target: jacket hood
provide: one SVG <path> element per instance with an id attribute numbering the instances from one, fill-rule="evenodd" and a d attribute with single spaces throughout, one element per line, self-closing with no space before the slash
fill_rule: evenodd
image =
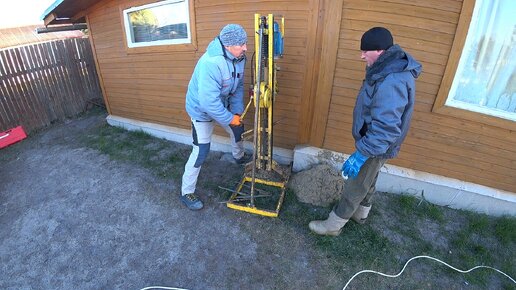
<path id="1" fill-rule="evenodd" d="M 419 76 L 422 70 L 422 65 L 414 59 L 411 55 L 407 53 L 398 45 L 393 45 L 382 54 L 372 66 L 366 69 L 366 80 L 369 84 L 373 84 L 375 82 L 384 78 L 389 74 L 393 73 L 397 73 L 407 71 L 411 72 L 412 75 L 415 79 Z"/>
<path id="2" fill-rule="evenodd" d="M 210 57 L 218 56 L 222 56 L 229 60 L 231 60 L 235 59 L 235 57 L 225 49 L 218 37 L 215 38 L 215 39 L 211 41 L 207 48 L 207 52 Z"/>

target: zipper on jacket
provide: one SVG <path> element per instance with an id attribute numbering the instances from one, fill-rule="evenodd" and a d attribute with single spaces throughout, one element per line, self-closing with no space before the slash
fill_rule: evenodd
<path id="1" fill-rule="evenodd" d="M 232 71 L 234 82 L 236 79 L 236 71 L 235 60 L 234 58 L 232 62 L 233 68 L 233 73 Z"/>

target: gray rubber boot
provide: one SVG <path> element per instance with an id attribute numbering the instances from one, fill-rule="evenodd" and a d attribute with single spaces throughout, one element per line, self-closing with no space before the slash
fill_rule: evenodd
<path id="1" fill-rule="evenodd" d="M 347 219 L 343 219 L 338 216 L 332 210 L 326 220 L 320 220 L 310 221 L 309 226 L 310 230 L 320 235 L 338 236 L 341 232 L 341 230 L 348 221 Z"/>
<path id="2" fill-rule="evenodd" d="M 371 209 L 371 206 L 365 206 L 359 205 L 359 206 L 356 210 L 351 218 L 354 221 L 360 224 L 364 224 L 365 223 L 369 213 Z"/>

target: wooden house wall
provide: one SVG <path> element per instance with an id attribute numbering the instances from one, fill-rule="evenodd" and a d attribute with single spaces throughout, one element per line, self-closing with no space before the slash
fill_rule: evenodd
<path id="1" fill-rule="evenodd" d="M 337 58 L 323 148 L 349 153 L 354 152 L 354 142 L 351 136 L 351 117 L 356 95 L 364 77 L 365 64 L 360 58 L 359 44 L 362 33 L 373 26 L 384 26 L 392 31 L 395 41 L 423 64 L 423 72 L 416 84 L 416 103 L 411 128 L 398 158 L 388 162 L 403 167 L 455 178 L 496 188 L 516 192 L 516 134 L 511 130 L 432 112 L 432 107 L 437 96 L 450 53 L 463 3 L 456 0 L 388 0 L 378 1 L 356 0 L 343 0 Z"/>
<path id="2" fill-rule="evenodd" d="M 130 7 L 133 3 L 146 4 L 154 1 L 102 1 L 90 8 L 86 15 L 97 60 L 99 73 L 103 84 L 103 91 L 111 114 L 124 117 L 182 128 L 190 129 L 190 122 L 184 108 L 184 102 L 187 86 L 197 60 L 205 51 L 208 44 L 219 32 L 222 27 L 229 23 L 237 23 L 243 25 L 249 35 L 248 50 L 248 61 L 246 69 L 246 85 L 245 102 L 248 101 L 247 89 L 250 82 L 250 70 L 251 58 L 254 48 L 254 13 L 282 15 L 286 18 L 285 55 L 278 63 L 281 70 L 278 74 L 279 94 L 275 103 L 275 115 L 280 116 L 274 134 L 276 146 L 291 148 L 297 143 L 300 105 L 303 99 L 308 97 L 311 83 L 304 80 L 312 78 L 312 70 L 308 69 L 314 62 L 309 51 L 314 49 L 312 40 L 316 30 L 311 28 L 317 13 L 316 1 L 260 1 L 244 0 L 236 2 L 224 0 L 212 1 L 193 1 L 196 21 L 194 27 L 197 38 L 197 50 L 163 53 L 128 53 L 125 46 L 121 12 L 124 7 Z M 225 137 L 225 132 L 218 127 L 216 133 Z M 249 114 L 246 123 L 251 125 L 253 114 Z"/>
<path id="3" fill-rule="evenodd" d="M 254 47 L 254 13 L 270 13 L 286 16 L 285 57 L 277 63 L 281 69 L 278 73 L 279 94 L 275 104 L 275 118 L 280 121 L 275 127 L 274 135 L 275 146 L 292 149 L 295 145 L 307 143 L 339 152 L 350 153 L 354 151 L 354 143 L 350 131 L 355 98 L 365 73 L 365 64 L 360 58 L 359 43 L 362 33 L 373 26 L 385 26 L 392 31 L 396 42 L 423 64 L 423 73 L 417 82 L 415 110 L 411 128 L 398 158 L 388 162 L 395 165 L 516 192 L 516 133 L 510 129 L 438 113 L 432 111 L 450 55 L 463 5 L 461 0 L 304 0 L 267 1 L 245 0 L 236 2 L 226 0 L 194 1 L 196 42 L 197 50 L 156 53 L 127 53 L 120 13 L 124 7 L 149 3 L 155 0 L 105 0 L 92 7 L 86 12 L 104 95 L 111 114 L 119 116 L 187 129 L 191 127 L 183 104 L 188 82 L 197 60 L 204 52 L 208 44 L 226 23 L 240 23 L 249 34 L 246 86 L 250 83 L 250 60 Z M 252 113 L 246 119 L 246 124 L 252 124 Z M 222 130 L 216 129 L 217 134 L 226 135 Z M 330 44 L 335 42 L 339 45 L 333 49 Z"/>

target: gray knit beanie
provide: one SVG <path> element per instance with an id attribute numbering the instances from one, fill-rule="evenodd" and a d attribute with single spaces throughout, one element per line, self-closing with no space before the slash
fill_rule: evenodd
<path id="1" fill-rule="evenodd" d="M 227 24 L 221 31 L 219 35 L 220 40 L 224 46 L 233 46 L 242 45 L 246 43 L 247 43 L 247 35 L 243 27 L 237 24 Z"/>

